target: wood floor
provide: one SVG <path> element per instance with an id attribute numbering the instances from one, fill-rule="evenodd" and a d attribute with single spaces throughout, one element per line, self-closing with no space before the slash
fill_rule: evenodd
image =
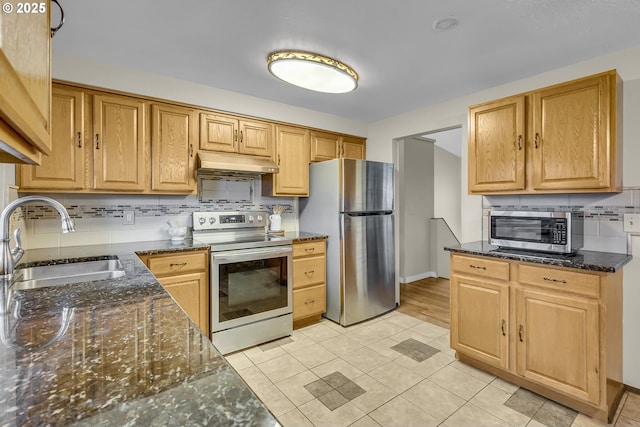
<path id="1" fill-rule="evenodd" d="M 400 284 L 400 305 L 397 311 L 437 325 L 449 329 L 450 321 L 449 315 L 450 311 L 450 287 L 448 279 L 440 278 L 428 278 L 405 284 Z"/>

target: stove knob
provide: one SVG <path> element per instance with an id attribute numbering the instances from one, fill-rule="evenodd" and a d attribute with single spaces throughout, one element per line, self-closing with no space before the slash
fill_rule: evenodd
<path id="1" fill-rule="evenodd" d="M 254 221 L 254 218 L 251 214 L 248 218 L 248 222 L 251 223 L 255 222 Z"/>
<path id="2" fill-rule="evenodd" d="M 202 225 L 204 224 L 206 220 L 205 219 L 204 217 L 200 217 L 198 220 L 199 224 Z"/>
<path id="3" fill-rule="evenodd" d="M 215 217 L 210 217 L 209 219 L 209 223 L 212 224 L 214 224 L 216 221 Z"/>
<path id="4" fill-rule="evenodd" d="M 261 215 L 257 215 L 257 220 L 258 222 L 262 222 L 263 220 L 263 216 Z"/>

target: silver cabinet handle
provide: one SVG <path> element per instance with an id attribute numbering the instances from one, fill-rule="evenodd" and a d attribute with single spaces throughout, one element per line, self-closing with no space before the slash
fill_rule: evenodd
<path id="1" fill-rule="evenodd" d="M 170 267 L 179 266 L 183 266 L 187 265 L 187 262 L 183 262 L 181 263 L 170 263 Z"/>
<path id="2" fill-rule="evenodd" d="M 568 282 L 565 280 L 556 279 L 545 277 L 543 277 L 544 280 L 556 283 L 561 283 L 565 284 Z"/>
<path id="3" fill-rule="evenodd" d="M 475 269 L 487 270 L 485 266 L 476 266 L 478 265 L 469 264 L 469 267 Z"/>

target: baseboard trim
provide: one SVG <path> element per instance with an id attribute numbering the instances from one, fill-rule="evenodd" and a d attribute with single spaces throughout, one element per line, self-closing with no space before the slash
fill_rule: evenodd
<path id="1" fill-rule="evenodd" d="M 436 272 L 426 272 L 421 274 L 405 277 L 400 277 L 399 279 L 400 283 L 404 284 L 431 277 L 437 278 L 438 276 Z"/>
<path id="2" fill-rule="evenodd" d="M 624 386 L 625 390 L 631 392 L 635 394 L 639 394 L 640 396 L 640 388 L 638 388 L 625 384 Z"/>

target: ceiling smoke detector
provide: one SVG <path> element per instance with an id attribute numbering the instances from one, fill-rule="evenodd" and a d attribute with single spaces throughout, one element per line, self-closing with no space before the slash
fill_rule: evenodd
<path id="1" fill-rule="evenodd" d="M 441 32 L 453 29 L 453 28 L 457 27 L 458 23 L 458 19 L 454 17 L 443 18 L 435 21 L 432 26 L 433 30 L 437 32 Z"/>

